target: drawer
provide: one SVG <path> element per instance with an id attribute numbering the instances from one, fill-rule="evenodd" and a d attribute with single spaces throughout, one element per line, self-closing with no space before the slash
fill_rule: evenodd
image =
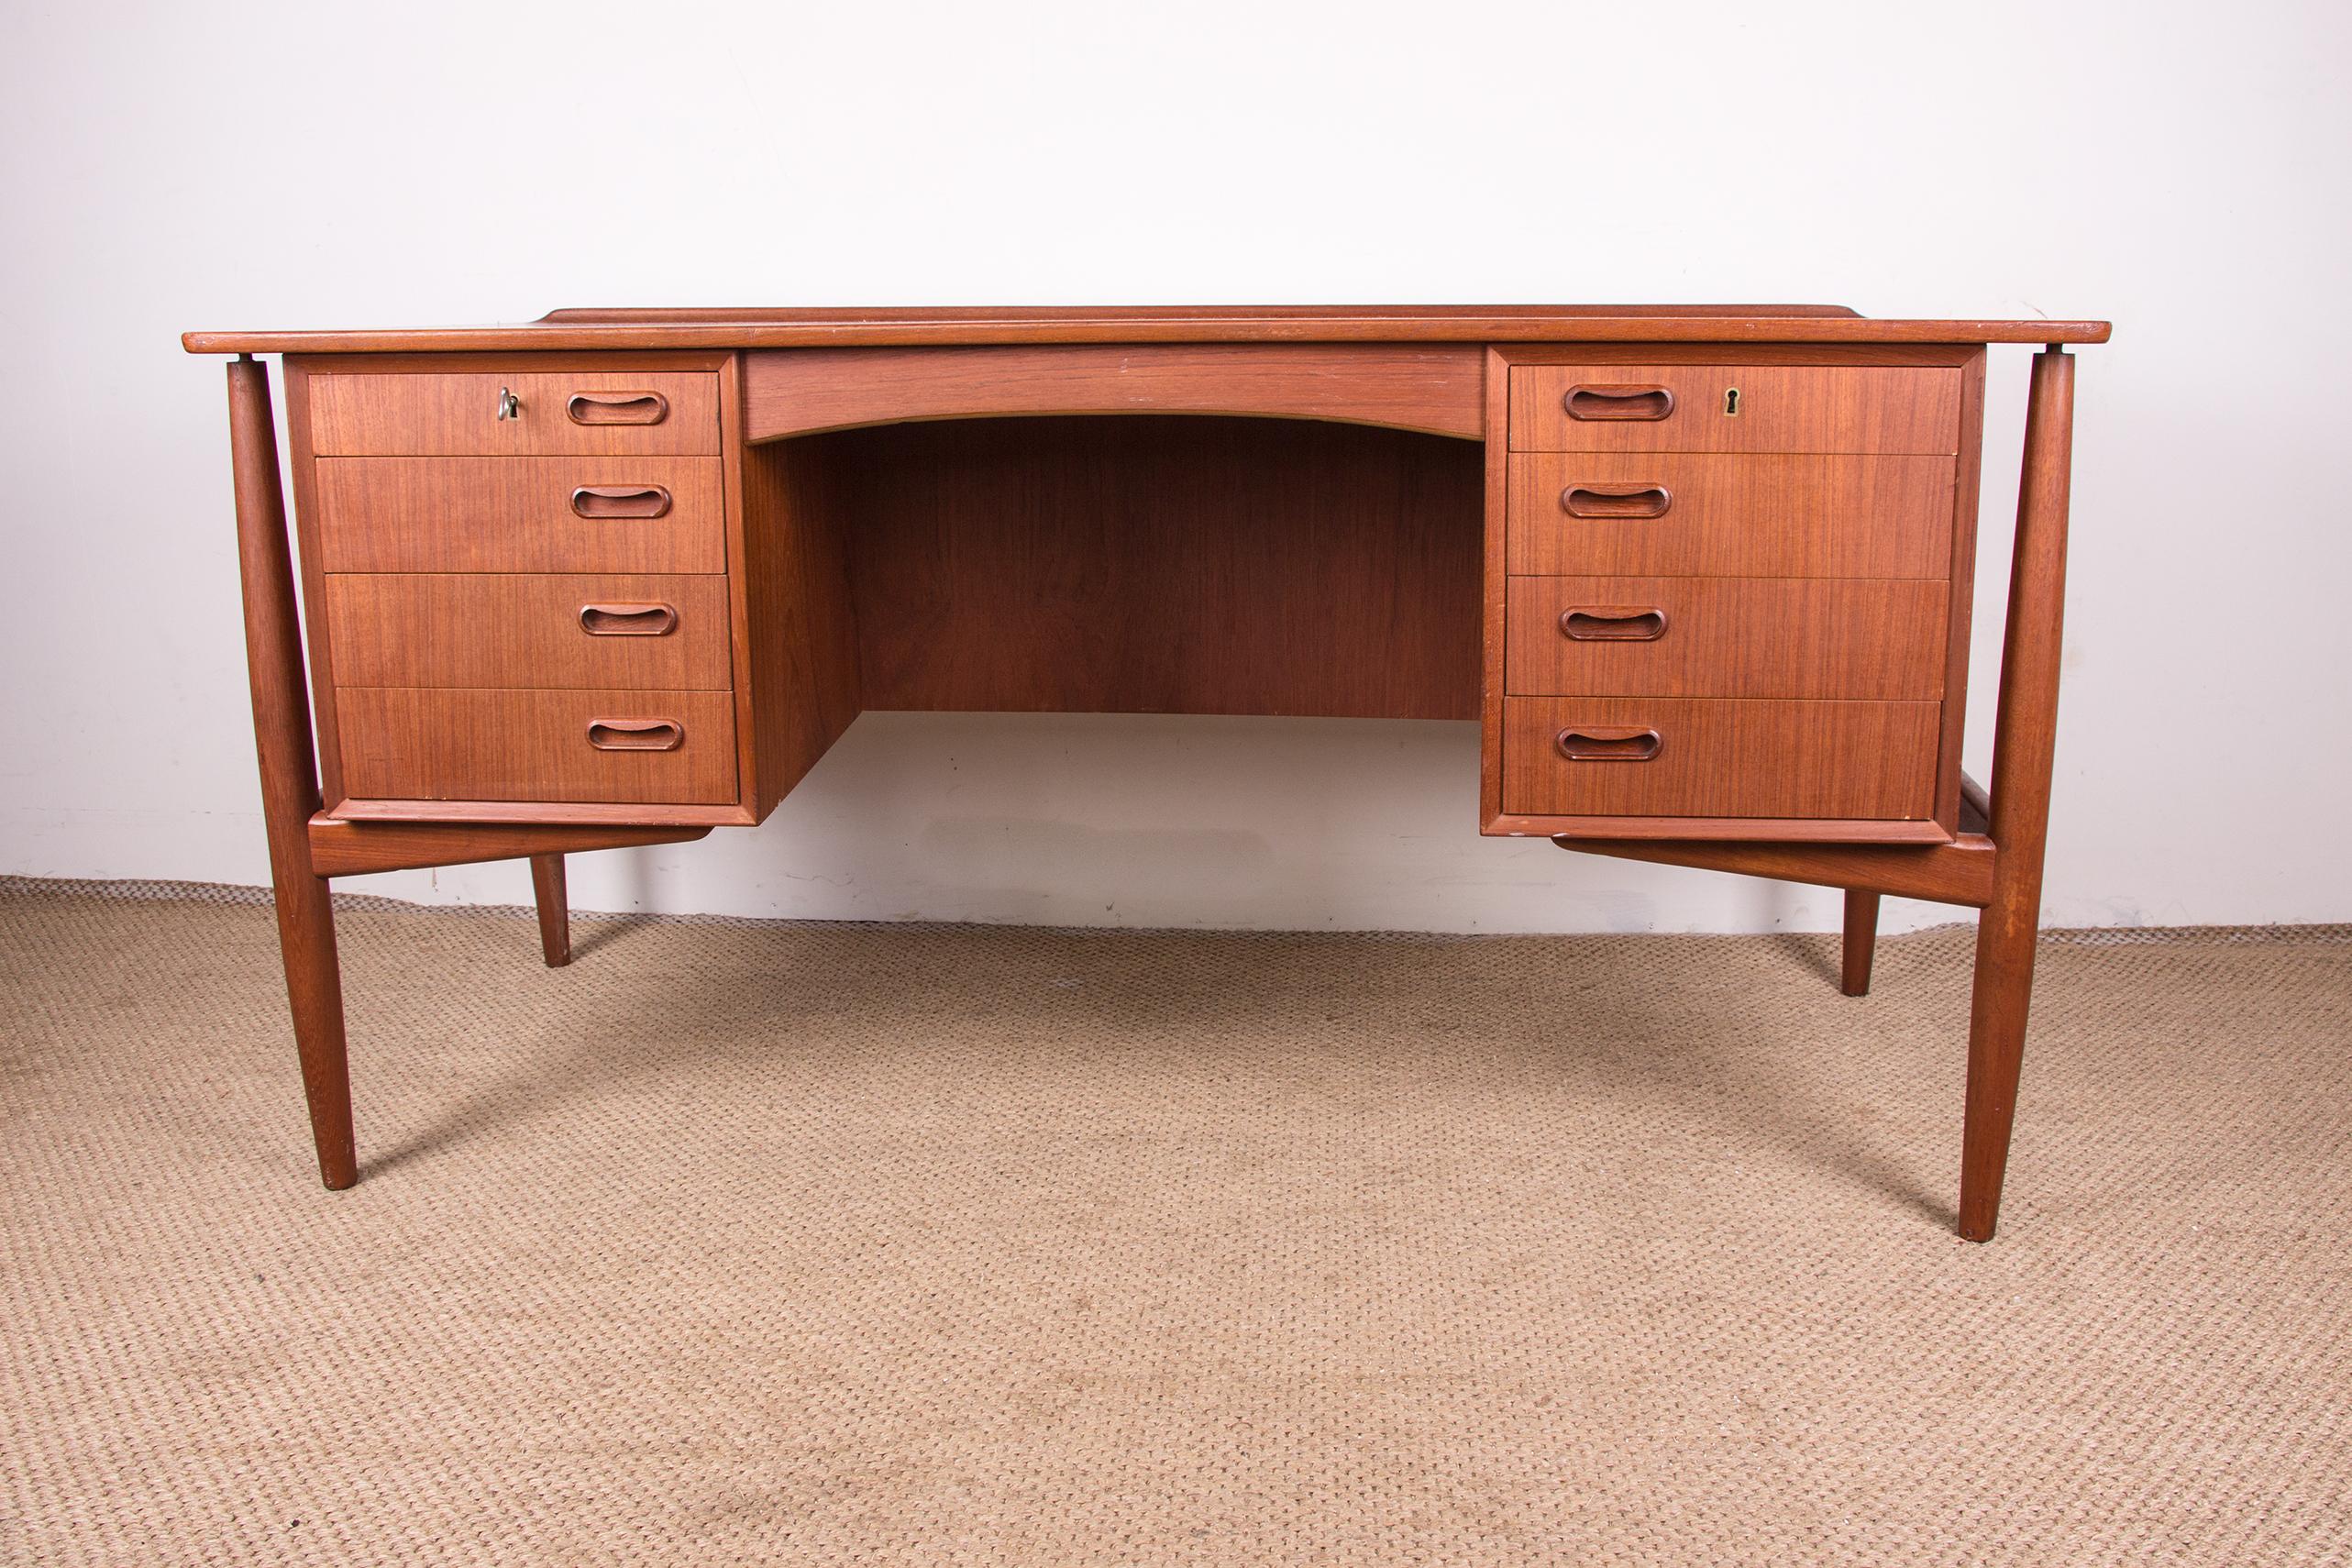
<path id="1" fill-rule="evenodd" d="M 1938 701 L 1943 692 L 1949 584 L 1941 581 L 1609 577 L 1511 578 L 1507 582 L 1507 690 L 1512 694 Z"/>
<path id="2" fill-rule="evenodd" d="M 313 491 L 323 569 L 328 572 L 513 571 L 723 572 L 727 569 L 721 460 L 715 458 L 321 458 L 315 464 Z"/>
<path id="3" fill-rule="evenodd" d="M 733 694 L 723 691 L 543 690 L 466 690 L 337 686 L 336 696 L 345 790 L 353 799 L 690 804 L 732 803 L 738 798 Z"/>
<path id="4" fill-rule="evenodd" d="M 1700 575 L 1788 577 L 1949 578 L 1956 462 L 1938 456 L 1860 456 L 1515 453 L 1508 459 L 1507 569 L 1513 574 Z"/>
<path id="5" fill-rule="evenodd" d="M 1703 452 L 1955 455 L 1959 446 L 1963 373 L 1957 368 L 1706 366 L 1683 364 L 1516 365 L 1509 373 L 1509 443 L 1514 449 L 1618 452 Z"/>
<path id="6" fill-rule="evenodd" d="M 323 583 L 334 674 L 338 684 L 366 687 L 647 689 L 724 690 L 733 686 L 727 579 L 714 576 L 403 574 L 327 576 Z"/>
<path id="7" fill-rule="evenodd" d="M 1503 811 L 1520 815 L 1924 820 L 1932 816 L 1940 702 L 1805 701 L 1710 699 L 1511 697 L 1505 701 Z M 1562 750 L 1563 733 L 1579 756 Z"/>
<path id="8" fill-rule="evenodd" d="M 561 372 L 519 370 L 503 372 L 432 373 L 338 372 L 308 377 L 311 449 L 319 456 L 716 454 L 720 452 L 717 376 L 707 372 L 609 370 Z M 502 392 L 512 393 L 512 417 L 501 418 Z"/>

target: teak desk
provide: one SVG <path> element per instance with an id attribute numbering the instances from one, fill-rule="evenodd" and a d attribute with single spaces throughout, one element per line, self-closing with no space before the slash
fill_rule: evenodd
<path id="1" fill-rule="evenodd" d="M 1483 834 L 1550 836 L 1563 848 L 1845 888 L 1844 989 L 1867 990 L 1879 898 L 1889 893 L 1980 908 L 1958 1229 L 1978 1242 L 1994 1232 L 2031 989 L 2059 680 L 2074 364 L 2064 346 L 2107 340 L 2104 322 L 1868 320 L 1839 307 L 1776 306 L 1016 310 L 566 310 L 513 328 L 187 334 L 188 351 L 226 354 L 252 702 L 283 960 L 317 1155 L 328 1188 L 357 1180 L 329 878 L 527 856 L 549 965 L 567 961 L 566 852 L 681 841 L 763 820 L 864 708 L 1479 718 Z M 1960 771 L 1986 344 L 2044 344 L 2034 359 L 1990 795 Z M 265 366 L 284 354 L 306 659 Z"/>

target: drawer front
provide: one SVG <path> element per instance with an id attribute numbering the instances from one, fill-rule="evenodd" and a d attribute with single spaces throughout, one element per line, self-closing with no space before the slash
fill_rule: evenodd
<path id="1" fill-rule="evenodd" d="M 1952 455 L 1959 447 L 1962 375 L 1958 368 L 1800 367 L 1605 364 L 1516 366 L 1510 370 L 1510 444 L 1513 448 L 1552 451 Z"/>
<path id="2" fill-rule="evenodd" d="M 1949 575 L 1956 462 L 1935 455 L 1895 457 L 1566 453 L 1515 453 L 1508 458 L 1507 562 L 1512 574 L 1690 575 L 1945 579 Z"/>
<path id="3" fill-rule="evenodd" d="M 323 569 L 328 572 L 723 572 L 727 569 L 721 461 L 714 458 L 321 458 L 315 465 L 315 493 Z"/>
<path id="4" fill-rule="evenodd" d="M 708 372 L 610 370 L 556 372 L 520 370 L 511 372 L 445 373 L 325 373 L 308 377 L 311 447 L 317 456 L 483 456 L 660 454 L 712 456 L 720 452 L 717 377 Z M 511 417 L 501 417 L 502 393 L 512 394 Z"/>
<path id="5" fill-rule="evenodd" d="M 337 682 L 359 687 L 649 689 L 727 690 L 732 684 L 726 578 L 707 576 L 538 576 L 471 574 L 330 575 L 325 579 L 327 626 Z"/>
<path id="6" fill-rule="evenodd" d="M 1938 702 L 1794 701 L 1707 699 L 1512 697 L 1505 704 L 1503 810 L 1519 815 L 1924 820 L 1932 815 L 1940 706 Z M 1580 756 L 1563 755 L 1562 732 Z"/>
<path id="7" fill-rule="evenodd" d="M 1507 690 L 1513 694 L 1937 701 L 1943 690 L 1948 585 L 1941 581 L 1602 577 L 1512 578 L 1507 584 Z"/>
<path id="8" fill-rule="evenodd" d="M 338 686 L 337 697 L 345 792 L 355 799 L 675 804 L 730 804 L 737 799 L 733 695 L 723 691 L 534 690 L 462 690 Z"/>

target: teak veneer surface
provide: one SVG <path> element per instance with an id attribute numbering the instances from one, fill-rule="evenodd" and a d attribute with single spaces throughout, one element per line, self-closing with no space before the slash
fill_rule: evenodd
<path id="1" fill-rule="evenodd" d="M 332 904 L 326 877 L 311 860 L 308 824 L 322 804 L 304 688 L 297 603 L 266 365 L 243 359 L 227 367 L 228 409 L 237 530 L 251 701 L 264 821 L 287 995 L 320 1176 L 328 1189 L 348 1188 L 357 1179 L 342 992 Z"/>
<path id="2" fill-rule="evenodd" d="M 1864 318 L 1843 307 L 1809 305 L 1395 306 L 1324 306 L 569 309 L 557 311 L 534 323 L 488 326 L 370 330 L 192 331 L 182 335 L 183 348 L 194 353 L 744 349 L 809 347 L 1051 343 L 1667 341 L 1747 343 L 2099 344 L 2111 335 L 2107 322 L 1981 319 L 1913 320 Z"/>
<path id="3" fill-rule="evenodd" d="M 1858 888 L 1880 893 L 1982 908 L 1991 900 L 1996 849 L 1982 834 L 1964 833 L 1949 843 L 1936 845 L 1653 841 L 1561 835 L 1555 840 L 1561 847 L 1582 853 L 1840 888 Z"/>
<path id="4" fill-rule="evenodd" d="M 1637 695 L 1802 699 L 1938 700 L 1943 694 L 1946 585 L 1936 581 L 1615 577 L 1513 578 L 1508 585 L 1507 679 L 1514 695 Z M 1583 641 L 1562 630 L 1562 616 L 1576 613 L 1654 612 L 1662 629 L 1652 639 L 1623 640 L 1600 635 L 1616 627 L 1587 622 Z"/>
<path id="5" fill-rule="evenodd" d="M 1146 415 L 1119 418 L 1037 418 L 896 425 L 804 438 L 826 480 L 820 506 L 837 508 L 846 526 L 864 707 L 878 709 L 1143 712 L 1469 719 L 1478 712 L 1481 446 L 1435 436 L 1339 424 Z"/>
<path id="6" fill-rule="evenodd" d="M 1954 511 L 1955 463 L 1938 456 L 1853 456 L 1569 453 L 1513 453 L 1508 458 L 1508 570 L 1515 574 L 1555 573 L 1944 579 L 1949 568 Z M 1562 497 L 1585 487 L 1663 491 L 1668 503 L 1656 517 L 1580 517 L 1570 514 Z"/>
<path id="7" fill-rule="evenodd" d="M 734 801 L 710 803 L 516 801 L 447 799 L 352 799 L 340 801 L 325 814 L 326 820 L 363 823 L 413 824 L 451 828 L 463 826 L 502 827 L 549 826 L 622 829 L 756 826 L 749 811 Z"/>
<path id="8" fill-rule="evenodd" d="M 981 415 L 1185 413 L 1309 418 L 1383 425 L 1475 439 L 1483 436 L 1483 355 L 1477 348 L 1275 344 L 1136 347 L 1088 346 L 779 350 L 745 356 L 746 436 L 750 440 L 883 423 Z"/>
<path id="9" fill-rule="evenodd" d="M 826 440 L 791 440 L 744 446 L 734 455 L 742 571 L 737 576 L 742 619 L 737 646 L 738 712 L 749 715 L 743 799 L 756 819 L 762 819 L 809 771 L 865 707 L 847 534 L 854 521 L 845 505 Z"/>
<path id="10" fill-rule="evenodd" d="M 1931 811 L 1940 704 L 1933 701 L 1746 701 L 1651 697 L 1513 697 L 1506 698 L 1503 804 L 1507 812 L 1535 816 L 1634 816 L 1715 818 L 1926 819 Z M 1656 732 L 1658 754 L 1648 761 L 1570 761 L 1557 751 L 1553 738 L 1562 728 Z"/>
<path id="11" fill-rule="evenodd" d="M 1513 449 L 1548 451 L 1954 455 L 1959 446 L 1962 379 L 1960 370 L 1937 367 L 1811 367 L 1601 362 L 1515 366 L 1511 370 L 1509 441 Z M 1566 403 L 1570 397 L 1624 398 L 1645 389 L 1666 403 L 1667 412 L 1656 418 L 1575 417 Z"/>
<path id="12" fill-rule="evenodd" d="M 318 372 L 308 377 L 312 448 L 321 456 L 716 455 L 721 449 L 716 379 L 712 374 L 631 369 L 556 371 L 518 361 L 512 369 L 398 374 Z M 584 424 L 570 418 L 567 407 L 575 397 L 623 397 L 635 393 L 658 398 L 667 405 L 652 423 Z M 518 398 L 514 417 L 498 415 L 502 391 Z"/>
<path id="13" fill-rule="evenodd" d="M 720 458 L 643 455 L 540 457 L 332 457 L 316 459 L 314 486 L 324 570 L 330 572 L 467 571 L 723 572 L 728 565 Z M 658 516 L 581 516 L 571 497 L 584 487 L 616 491 L 654 491 L 666 498 Z"/>
<path id="14" fill-rule="evenodd" d="M 733 693 L 723 690 L 436 690 L 347 687 L 337 690 L 345 788 L 358 799 L 669 804 L 718 804 L 735 801 L 737 774 Z M 683 737 L 673 750 L 602 750 L 589 743 L 588 727 L 599 720 L 676 723 Z"/>
<path id="15" fill-rule="evenodd" d="M 421 574 L 327 576 L 326 607 L 337 679 L 349 686 L 486 688 L 729 689 L 733 681 L 726 579 L 717 576 Z M 659 635 L 595 635 L 582 627 L 582 612 L 592 606 L 613 611 L 667 610 L 670 624 Z"/>
<path id="16" fill-rule="evenodd" d="M 399 869 L 436 867 L 501 859 L 690 842 L 707 835 L 709 828 L 653 828 L 346 821 L 317 815 L 311 820 L 308 837 L 311 858 L 319 877 L 359 875 Z"/>

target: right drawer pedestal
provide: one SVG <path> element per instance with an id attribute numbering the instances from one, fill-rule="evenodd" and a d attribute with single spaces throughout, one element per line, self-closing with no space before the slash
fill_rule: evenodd
<path id="1" fill-rule="evenodd" d="M 1753 822 L 1755 838 L 1918 842 L 1950 836 L 1959 740 L 1955 591 L 1972 558 L 1974 462 L 1982 354 L 1926 350 L 1916 364 L 1770 364 L 1743 348 L 1717 363 L 1625 351 L 1590 363 L 1509 361 L 1502 547 L 1501 709 L 1491 831 L 1596 836 L 1733 837 Z"/>

